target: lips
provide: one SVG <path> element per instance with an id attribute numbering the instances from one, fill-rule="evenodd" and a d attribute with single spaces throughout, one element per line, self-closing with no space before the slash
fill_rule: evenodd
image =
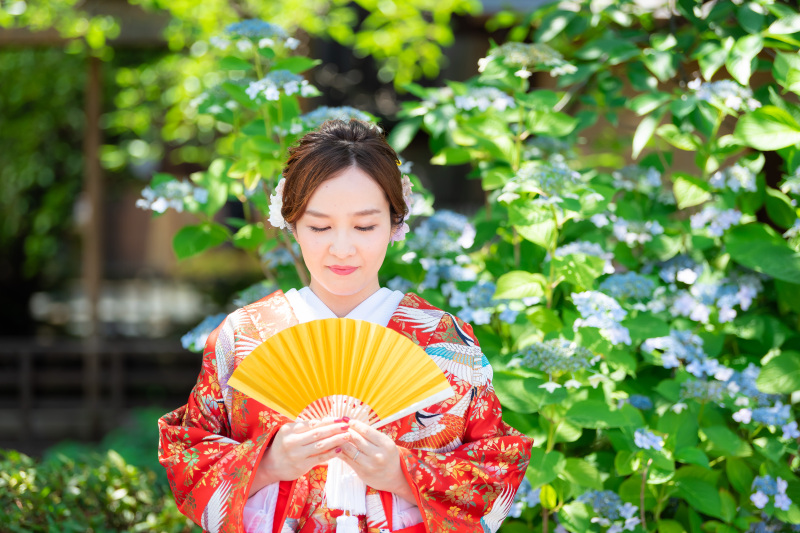
<path id="1" fill-rule="evenodd" d="M 357 270 L 357 267 L 341 266 L 329 266 L 328 268 L 334 273 L 340 275 L 348 275 Z"/>

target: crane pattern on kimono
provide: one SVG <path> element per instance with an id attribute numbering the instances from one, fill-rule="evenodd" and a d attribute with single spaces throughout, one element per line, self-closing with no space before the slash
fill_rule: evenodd
<path id="1" fill-rule="evenodd" d="M 467 410 L 476 393 L 476 388 L 471 388 L 450 410 L 444 413 L 429 413 L 422 409 L 415 414 L 416 429 L 400 437 L 399 441 L 413 444 L 418 449 L 422 449 L 440 453 L 446 453 L 457 448 L 463 443 L 461 437 L 464 427 L 463 421 Z"/>
<path id="2" fill-rule="evenodd" d="M 220 533 L 223 521 L 228 509 L 228 496 L 232 487 L 231 480 L 226 480 L 215 490 L 208 502 L 202 514 L 201 523 L 204 530 L 210 533 Z"/>
<path id="3" fill-rule="evenodd" d="M 514 499 L 515 491 L 512 486 L 506 485 L 504 489 L 494 502 L 489 512 L 481 518 L 480 522 L 484 533 L 496 533 L 503 521 L 510 511 Z"/>

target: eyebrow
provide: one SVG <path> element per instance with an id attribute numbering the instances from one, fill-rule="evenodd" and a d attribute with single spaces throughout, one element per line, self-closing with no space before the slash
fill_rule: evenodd
<path id="1" fill-rule="evenodd" d="M 363 216 L 375 214 L 380 214 L 382 211 L 376 208 L 367 209 L 350 214 L 353 216 Z M 305 211 L 305 213 L 312 216 L 320 218 L 330 218 L 329 215 L 313 210 L 309 209 Z"/>

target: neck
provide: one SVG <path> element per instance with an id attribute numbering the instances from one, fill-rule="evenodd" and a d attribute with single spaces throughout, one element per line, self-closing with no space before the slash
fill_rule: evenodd
<path id="1" fill-rule="evenodd" d="M 344 317 L 364 301 L 380 289 L 380 285 L 377 279 L 356 293 L 348 295 L 341 295 L 332 293 L 326 289 L 313 278 L 309 284 L 310 289 L 336 316 L 340 318 Z"/>

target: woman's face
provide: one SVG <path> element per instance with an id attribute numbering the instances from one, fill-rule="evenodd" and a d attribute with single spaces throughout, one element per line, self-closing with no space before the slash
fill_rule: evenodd
<path id="1" fill-rule="evenodd" d="M 344 170 L 334 177 L 323 182 L 313 193 L 302 216 L 296 221 L 294 233 L 311 276 L 310 289 L 327 304 L 339 303 L 347 307 L 351 301 L 354 307 L 379 289 L 378 272 L 383 262 L 392 231 L 389 203 L 381 187 L 368 175 L 360 169 L 354 166 Z"/>

